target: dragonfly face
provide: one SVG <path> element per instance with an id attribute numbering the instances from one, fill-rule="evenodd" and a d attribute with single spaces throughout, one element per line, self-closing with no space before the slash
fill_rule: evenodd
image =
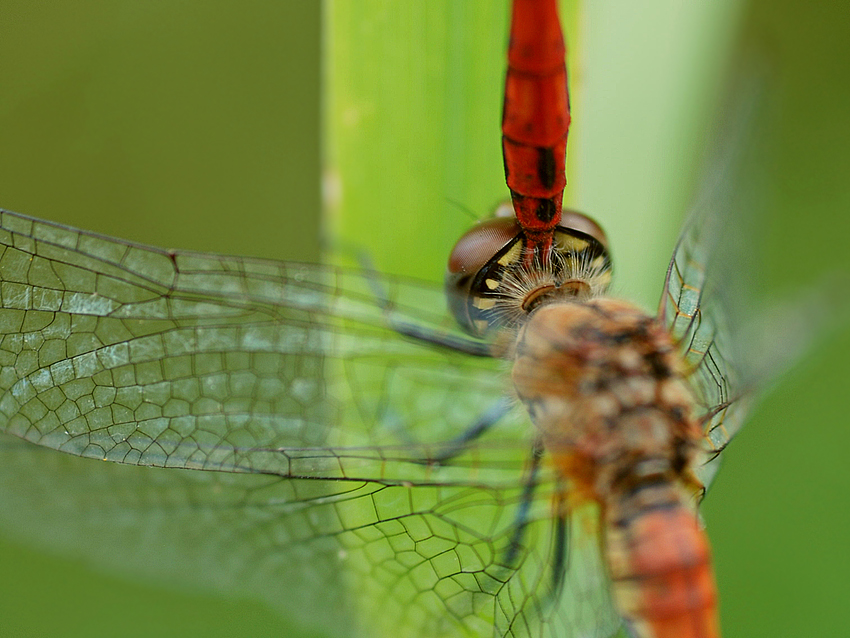
<path id="1" fill-rule="evenodd" d="M 622 259 L 622 253 L 621 253 L 618 248 L 618 259 Z M 599 210 L 599 208 L 597 207 L 591 207 L 595 210 Z M 258 550 L 258 553 L 262 554 L 262 550 Z M 658 283 L 654 283 L 654 286 L 657 287 Z M 443 251 L 445 251 L 445 247 L 442 247 Z M 387 422 L 392 421 L 389 418 Z M 490 131 L 489 133 L 488 131 L 488 135 L 491 135 Z M 169 242 L 167 243 L 173 244 L 173 242 Z M 31 208 L 29 207 L 25 207 L 29 209 Z M 35 208 L 30 209 L 33 210 L 35 210 Z M 439 264 L 439 260 L 438 262 L 434 262 Z M 653 294 L 655 291 L 656 290 L 653 290 Z M 657 281 L 657 276 L 655 280 Z M 619 260 L 618 263 L 621 263 Z M 89 226 L 91 225 L 87 225 L 85 226 Z M 616 224 L 615 227 L 616 229 Z"/>
<path id="2" fill-rule="evenodd" d="M 458 240 L 449 258 L 446 288 L 450 308 L 456 320 L 466 331 L 475 336 L 483 336 L 490 330 L 516 327 L 542 303 L 568 299 L 584 300 L 603 294 L 608 288 L 611 278 L 611 261 L 607 251 L 607 239 L 601 227 L 589 217 L 567 210 L 553 234 L 549 262 L 545 267 L 539 263 L 529 269 L 523 261 L 525 239 L 519 224 L 512 218 L 496 218 L 475 226 Z"/>

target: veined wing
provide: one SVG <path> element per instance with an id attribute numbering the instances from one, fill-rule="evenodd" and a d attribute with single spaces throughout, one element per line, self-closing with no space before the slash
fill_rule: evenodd
<path id="1" fill-rule="evenodd" d="M 382 309 L 371 291 L 375 276 L 330 267 L 167 251 L 141 246 L 5 212 L 2 216 L 0 351 L 3 430 L 37 444 L 78 455 L 131 464 L 316 478 L 452 482 L 450 467 L 461 467 L 455 478 L 462 481 L 470 464 L 499 469 L 502 460 L 515 472 L 519 466 L 503 458 L 482 460 L 475 446 L 442 467 L 439 478 L 422 461 L 434 457 L 505 393 L 498 362 L 407 339 L 388 327 L 387 313 L 427 330 L 457 337 L 446 325 L 442 293 L 434 286 L 379 277 L 377 284 L 388 290 L 394 306 Z M 512 457 L 530 434 L 517 418 L 508 419 L 477 447 L 491 455 Z"/>
<path id="2" fill-rule="evenodd" d="M 697 209 L 686 223 L 669 264 L 658 315 L 679 343 L 681 351 L 690 369 L 689 378 L 698 400 L 706 438 L 705 455 L 697 473 L 704 486 L 709 486 L 719 467 L 719 455 L 743 424 L 750 402 L 750 387 L 746 386 L 738 349 L 734 347 L 727 301 L 719 286 L 717 245 L 722 216 L 715 211 Z"/>
<path id="3" fill-rule="evenodd" d="M 753 131 L 763 96 L 763 84 L 750 68 L 745 68 L 722 113 L 722 132 L 716 135 L 705 161 L 694 206 L 686 222 L 670 261 L 658 313 L 659 319 L 679 342 L 681 352 L 690 368 L 690 380 L 700 406 L 705 435 L 704 457 L 696 473 L 705 486 L 709 486 L 719 467 L 719 455 L 741 427 L 751 405 L 756 387 L 787 366 L 790 357 L 782 356 L 783 363 L 770 371 L 758 369 L 755 357 L 769 358 L 765 352 L 755 353 L 744 347 L 743 330 L 756 319 L 764 323 L 765 313 L 748 300 L 749 310 L 741 306 L 751 291 L 746 290 L 747 273 L 739 269 L 746 259 L 741 239 L 744 229 L 741 212 L 758 204 L 752 200 L 742 202 L 736 178 L 744 168 L 743 156 Z"/>
<path id="4" fill-rule="evenodd" d="M 113 570 L 207 588 L 262 599 L 318 636 L 509 636 L 610 638 L 620 623 L 608 600 L 607 580 L 598 555 L 598 538 L 588 533 L 596 525 L 581 516 L 573 518 L 569 530 L 570 555 L 564 583 L 553 596 L 553 567 L 557 539 L 551 511 L 552 492 L 543 484 L 535 492 L 516 565 L 505 565 L 506 550 L 513 536 L 521 489 L 502 490 L 487 486 L 473 487 L 383 485 L 372 482 L 286 479 L 268 475 L 152 469 L 82 459 L 18 441 L 0 447 L 1 525 L 47 545 L 51 550 L 83 556 Z"/>

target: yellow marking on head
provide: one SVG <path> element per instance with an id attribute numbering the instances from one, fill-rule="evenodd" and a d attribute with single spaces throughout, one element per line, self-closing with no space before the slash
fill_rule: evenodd
<path id="1" fill-rule="evenodd" d="M 585 250 L 589 247 L 590 243 L 588 240 L 584 239 L 564 233 L 557 233 L 555 244 L 558 250 L 563 251 L 561 252 L 568 251 L 579 252 Z"/>
<path id="2" fill-rule="evenodd" d="M 476 298 L 474 302 L 475 307 L 481 310 L 487 310 L 493 308 L 497 302 L 497 300 L 492 298 Z"/>
<path id="3" fill-rule="evenodd" d="M 517 262 L 521 258 L 522 252 L 522 242 L 517 242 L 496 262 L 500 265 L 507 266 Z"/>

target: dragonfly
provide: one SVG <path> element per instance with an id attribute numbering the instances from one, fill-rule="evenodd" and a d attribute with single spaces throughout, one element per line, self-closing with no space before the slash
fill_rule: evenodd
<path id="1" fill-rule="evenodd" d="M 520 455 L 511 456 L 510 453 L 503 458 L 500 456 L 506 452 L 499 445 L 495 445 L 490 449 L 483 447 L 481 451 L 481 458 L 470 459 L 470 467 L 464 468 L 464 471 L 477 473 L 474 479 L 474 486 L 478 487 L 479 484 L 489 485 L 498 485 L 497 475 L 502 471 L 515 474 L 519 472 L 523 469 L 523 462 Z M 393 461 L 409 461 L 411 457 L 406 457 L 403 455 L 412 455 L 412 458 L 429 458 L 433 453 L 432 445 L 438 445 L 446 440 L 449 429 L 432 435 L 434 438 L 419 440 L 402 440 L 399 444 L 399 453 L 403 456 L 395 459 L 390 457 L 382 458 L 382 462 L 391 465 Z M 401 410 L 395 411 L 389 406 L 380 406 L 380 417 L 379 421 L 385 429 L 384 433 L 387 437 L 387 440 L 394 440 L 403 434 L 412 434 L 409 432 L 405 432 L 403 415 L 401 414 Z M 444 491 L 448 489 L 443 486 L 455 484 L 450 480 L 445 480 L 439 474 L 450 474 L 448 467 L 440 467 L 438 468 L 426 466 L 421 468 L 413 468 L 417 471 L 408 475 L 407 482 L 421 482 L 423 487 L 431 483 L 443 487 Z M 389 390 L 383 388 L 398 387 L 403 387 L 405 383 L 412 384 L 414 380 L 408 380 L 404 379 L 403 371 L 400 367 L 398 376 L 392 379 L 388 379 L 384 378 L 379 380 L 373 379 L 368 375 L 353 374 L 354 377 L 362 379 L 365 384 L 381 384 L 381 391 L 375 394 L 382 396 L 386 396 Z M 385 284 L 387 288 L 396 290 L 391 290 L 393 299 L 400 299 L 399 295 L 404 293 L 405 287 L 413 300 L 421 295 L 423 295 L 428 291 L 418 289 L 412 283 L 410 289 L 404 286 L 398 285 L 392 281 L 387 280 Z M 360 275 L 359 279 L 355 279 L 355 284 L 360 292 L 360 302 L 368 304 L 368 300 L 374 297 L 369 290 L 368 281 Z M 226 493 L 229 490 L 225 480 L 223 485 L 216 482 L 222 478 L 218 476 L 215 481 L 209 479 L 211 483 L 216 483 L 215 490 Z M 540 511 L 532 516 L 541 516 L 540 520 L 545 520 L 544 511 L 548 511 L 545 503 L 535 503 L 534 506 L 539 506 Z M 460 426 L 464 424 L 464 419 L 459 417 L 450 417 L 454 420 L 450 432 L 456 432 L 459 428 L 453 426 Z M 340 375 L 340 379 L 348 379 L 352 378 L 352 372 L 343 370 L 335 371 L 331 370 L 332 373 L 336 373 Z M 335 557 L 335 561 L 350 562 L 356 562 L 352 556 L 342 556 L 338 553 Z M 505 496 L 501 504 L 510 503 L 516 504 L 520 501 L 518 496 L 510 497 Z M 318 315 L 329 310 L 323 306 L 320 302 L 313 310 Z M 458 408 L 458 413 L 463 413 L 467 415 L 476 411 L 470 410 L 465 406 L 454 406 Z M 309 270 L 304 270 L 300 276 L 303 281 L 309 286 Z M 487 458 L 485 452 L 497 456 L 501 459 L 501 464 Z M 457 482 L 456 489 L 462 489 L 464 480 L 470 481 L 467 474 L 467 479 L 462 478 Z M 223 271 L 220 275 L 219 283 L 223 283 L 227 278 Z M 461 497 L 458 497 L 457 503 L 460 510 L 464 504 Z M 320 459 L 314 458 L 310 461 L 316 463 L 318 468 L 322 463 Z M 328 495 L 325 494 L 313 497 L 317 499 L 327 499 Z M 382 324 L 375 318 L 374 325 L 379 328 Z M 356 315 L 357 310 L 355 301 L 351 309 Z M 319 284 L 324 285 L 328 284 L 320 276 Z M 364 357 L 363 366 L 368 368 L 368 361 L 364 360 L 368 357 Z M 445 400 L 439 407 L 443 411 L 446 406 Z M 232 270 L 228 273 L 233 275 L 239 272 L 238 270 Z M 407 489 L 411 489 L 405 485 L 393 486 Z M 337 330 L 340 326 L 334 326 L 334 334 L 338 334 Z M 216 262 L 221 265 L 226 263 L 223 259 Z M 374 337 L 380 341 L 386 337 L 376 336 Z M 428 365 L 428 362 L 424 360 L 420 363 L 424 366 Z M 361 459 L 364 463 L 369 460 L 365 456 Z M 507 451 L 513 453 L 518 452 L 514 448 Z M 222 465 L 217 469 L 227 469 L 226 465 Z M 444 323 L 438 322 L 441 330 L 444 326 Z M 401 344 L 402 349 L 408 347 L 408 344 Z M 42 230 L 49 228 L 48 226 L 40 226 Z M 352 429 L 352 436 L 356 436 L 356 431 Z M 489 374 L 489 370 L 486 366 L 481 369 L 486 370 Z M 381 471 L 392 473 L 391 469 Z M 282 501 L 279 503 L 282 507 L 286 503 Z M 296 271 L 295 278 L 297 281 L 299 277 Z M 265 273 L 267 277 L 274 277 L 268 273 Z M 424 352 L 420 351 L 420 356 L 425 356 Z M 306 393 L 310 388 L 302 388 Z M 199 449 L 207 449 L 202 444 Z M 226 463 L 226 460 L 220 460 L 219 463 Z M 243 270 L 238 276 L 246 274 Z M 488 472 L 492 474 L 489 478 L 486 476 Z M 365 387 L 366 393 L 367 396 L 369 388 Z M 249 262 L 233 262 L 238 263 L 246 264 Z M 294 500 L 290 496 L 289 503 Z M 433 422 L 440 419 L 432 418 Z M 96 238 L 90 238 L 95 243 Z M 592 556 L 587 561 L 593 561 Z M 417 302 L 421 304 L 421 297 Z M 92 249 L 98 251 L 102 248 Z M 393 448 L 392 444 L 387 449 Z M 419 378 L 416 382 L 422 382 Z M 357 406 L 361 409 L 365 406 Z M 323 449 L 327 450 L 330 448 L 324 447 Z M 400 352 L 396 355 L 401 357 Z M 184 401 L 189 399 L 178 399 Z M 176 403 L 173 407 L 177 409 Z M 251 273 L 252 276 L 258 273 Z M 323 295 L 317 294 L 320 298 Z M 257 335 L 258 339 L 262 335 Z M 196 474 L 203 475 L 201 472 Z M 367 323 L 372 320 L 366 320 Z M 508 521 L 510 524 L 514 521 Z M 580 567 L 579 564 L 574 567 Z M 389 335 L 392 336 L 391 330 Z M 225 285 L 222 289 L 226 289 Z"/>

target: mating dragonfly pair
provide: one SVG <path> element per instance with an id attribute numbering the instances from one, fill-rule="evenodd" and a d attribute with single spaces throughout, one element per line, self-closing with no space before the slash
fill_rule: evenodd
<path id="1" fill-rule="evenodd" d="M 425 636 L 463 630 L 502 634 L 609 635 L 621 623 L 607 593 L 607 570 L 599 553 L 593 500 L 571 504 L 564 468 L 537 461 L 536 435 L 522 406 L 505 400 L 505 383 L 494 374 L 502 364 L 469 353 L 493 352 L 492 341 L 473 342 L 447 325 L 439 290 L 378 275 L 323 267 L 160 251 L 3 213 L 2 277 L 5 432 L 72 454 L 122 463 L 210 471 L 193 475 L 201 499 L 218 495 L 219 507 L 263 511 L 253 523 L 267 532 L 263 547 L 293 597 L 292 608 L 314 609 L 317 596 L 344 616 L 379 607 L 382 617 L 369 623 L 418 627 Z M 660 318 L 682 345 L 690 382 L 698 395 L 706 439 L 698 472 L 704 485 L 713 477 L 714 457 L 739 425 L 736 390 L 718 318 L 704 295 L 706 253 L 713 237 L 700 217 L 689 228 L 673 257 Z M 559 443 L 549 443 L 548 454 L 555 457 Z M 303 588 L 303 580 L 317 581 L 317 588 Z"/>

